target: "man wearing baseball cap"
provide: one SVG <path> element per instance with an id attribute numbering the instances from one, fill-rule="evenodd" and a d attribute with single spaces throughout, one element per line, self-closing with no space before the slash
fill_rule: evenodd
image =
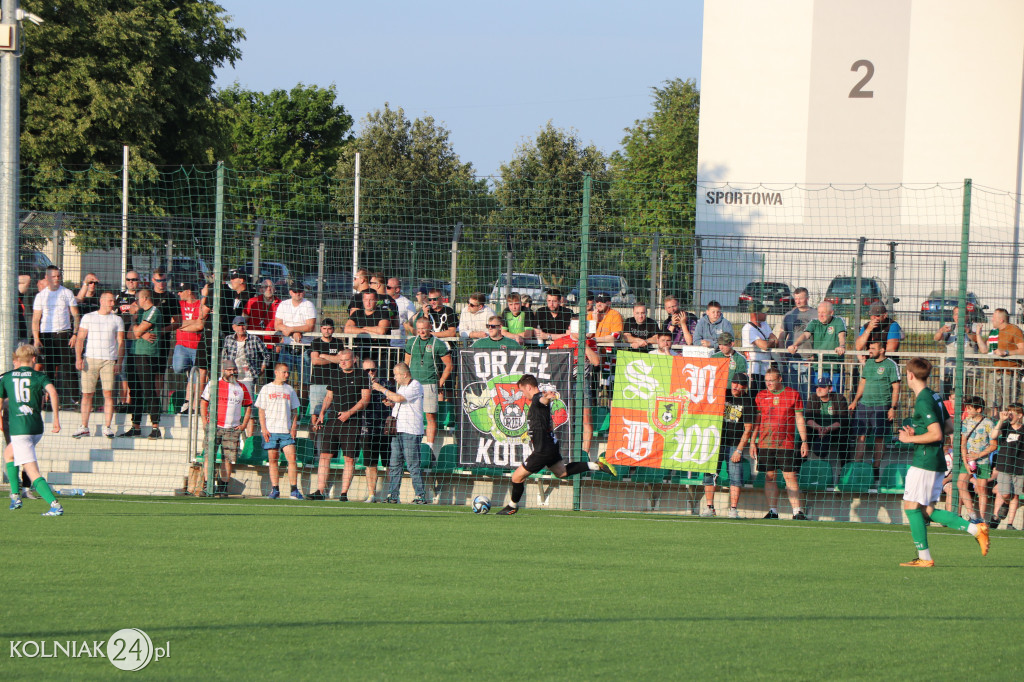
<path id="1" fill-rule="evenodd" d="M 749 379 L 746 373 L 737 372 L 730 377 L 730 390 L 726 395 L 721 438 L 719 445 L 719 461 L 728 461 L 729 491 L 729 518 L 739 518 L 738 501 L 744 482 L 743 451 L 749 443 L 756 416 L 756 406 L 753 398 L 748 389 Z M 718 478 L 717 474 L 704 474 L 704 482 L 706 509 L 701 512 L 702 517 L 715 517 L 714 496 Z"/>
<path id="2" fill-rule="evenodd" d="M 309 382 L 311 366 L 309 356 L 304 353 L 303 334 L 314 331 L 317 315 L 314 305 L 309 301 L 304 299 L 305 289 L 302 281 L 293 281 L 289 286 L 290 298 L 279 303 L 275 315 L 275 330 L 282 335 L 278 361 L 288 366 L 290 371 L 298 371 L 300 376 L 293 378 L 297 385 L 303 385 Z"/>
<path id="3" fill-rule="evenodd" d="M 829 460 L 834 466 L 834 471 L 840 471 L 851 458 L 851 454 L 848 440 L 850 419 L 849 408 L 846 398 L 840 393 L 833 393 L 831 377 L 820 376 L 814 386 L 814 393 L 807 402 L 805 413 L 807 428 L 812 450 L 818 457 Z"/>
<path id="4" fill-rule="evenodd" d="M 730 362 L 729 365 L 729 374 L 728 376 L 730 383 L 737 372 L 746 373 L 748 366 L 746 358 L 741 354 L 735 351 L 733 334 L 729 332 L 723 332 L 717 336 L 717 342 L 719 350 L 710 357 L 715 358 L 728 358 Z"/>
<path id="5" fill-rule="evenodd" d="M 871 305 L 869 310 L 870 318 L 868 322 L 860 328 L 855 343 L 855 349 L 859 351 L 865 351 L 872 340 L 884 341 L 886 354 L 898 351 L 900 343 L 904 337 L 901 327 L 897 322 L 889 318 L 887 308 L 882 302 L 876 302 Z"/>

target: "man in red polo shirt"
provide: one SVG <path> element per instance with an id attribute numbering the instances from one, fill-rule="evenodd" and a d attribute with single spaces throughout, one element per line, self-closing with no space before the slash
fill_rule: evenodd
<path id="1" fill-rule="evenodd" d="M 769 508 L 766 519 L 778 519 L 777 502 L 776 472 L 781 470 L 786 483 L 787 492 L 792 508 L 794 520 L 808 520 L 801 507 L 800 493 L 797 478 L 797 471 L 800 463 L 809 454 L 809 444 L 803 412 L 803 402 L 798 392 L 792 388 L 783 386 L 781 374 L 777 368 L 770 368 L 764 376 L 766 388 L 757 394 L 756 401 L 758 416 L 754 429 L 750 452 L 758 466 L 766 472 L 765 495 Z M 801 438 L 800 453 L 798 457 L 795 450 L 794 425 Z"/>

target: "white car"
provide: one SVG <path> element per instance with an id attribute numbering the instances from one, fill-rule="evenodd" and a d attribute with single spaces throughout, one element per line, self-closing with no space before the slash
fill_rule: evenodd
<path id="1" fill-rule="evenodd" d="M 540 275 L 527 273 L 513 273 L 512 275 L 510 291 L 518 293 L 522 296 L 530 296 L 533 301 L 543 306 L 548 287 L 544 284 Z M 492 304 L 492 306 L 503 307 L 506 294 L 506 274 L 502 273 L 498 278 L 492 289 L 488 299 Z"/>

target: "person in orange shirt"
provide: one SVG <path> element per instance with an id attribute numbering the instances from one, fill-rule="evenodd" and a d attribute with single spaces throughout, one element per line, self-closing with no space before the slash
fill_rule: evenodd
<path id="1" fill-rule="evenodd" d="M 587 318 L 595 320 L 595 341 L 600 342 L 615 342 L 623 331 L 624 321 L 620 313 L 611 307 L 609 294 L 598 294 L 595 299 L 595 311 Z"/>

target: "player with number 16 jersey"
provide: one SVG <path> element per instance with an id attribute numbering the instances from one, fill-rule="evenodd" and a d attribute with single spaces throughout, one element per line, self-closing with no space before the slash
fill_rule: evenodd
<path id="1" fill-rule="evenodd" d="M 50 510 L 43 516 L 61 516 L 64 510 L 57 501 L 45 479 L 41 475 L 36 462 L 35 445 L 41 440 L 43 432 L 42 408 L 44 396 L 49 397 L 53 414 L 53 433 L 60 431 L 58 394 L 47 374 L 34 370 L 38 352 L 35 346 L 25 344 L 16 349 L 14 356 L 14 369 L 0 376 L 0 400 L 6 400 L 7 426 L 10 444 L 4 450 L 5 467 L 11 487 L 11 511 L 22 507 L 20 496 L 17 466 L 22 466 L 32 482 L 32 486 L 50 505 Z"/>

